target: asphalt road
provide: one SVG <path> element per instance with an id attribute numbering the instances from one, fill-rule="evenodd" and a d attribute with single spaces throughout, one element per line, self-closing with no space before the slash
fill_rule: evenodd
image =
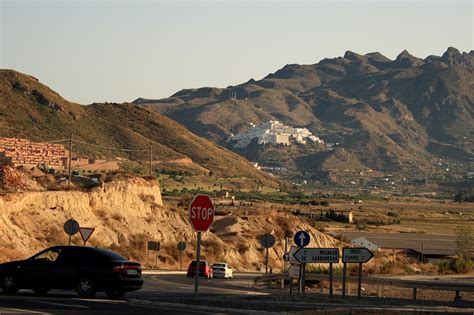
<path id="1" fill-rule="evenodd" d="M 154 296 L 187 297 L 194 298 L 194 278 L 186 278 L 185 273 L 167 273 L 165 274 L 147 274 L 143 275 L 145 282 L 142 290 L 126 294 L 122 300 L 109 300 L 104 293 L 98 293 L 95 299 L 84 299 L 78 298 L 74 291 L 51 291 L 47 296 L 37 296 L 28 290 L 22 290 L 16 295 L 0 295 L 0 315 L 13 314 L 139 314 L 155 314 L 159 313 L 174 314 L 209 314 L 209 311 L 201 311 L 194 309 L 156 306 L 150 305 L 141 305 L 134 303 L 129 303 L 126 299 L 142 300 L 153 299 Z M 250 287 L 256 275 L 247 274 L 235 274 L 233 279 L 200 279 L 199 295 L 235 295 L 266 294 Z"/>

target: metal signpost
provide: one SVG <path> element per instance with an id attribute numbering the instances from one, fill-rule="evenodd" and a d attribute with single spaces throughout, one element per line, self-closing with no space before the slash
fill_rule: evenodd
<path id="1" fill-rule="evenodd" d="M 65 232 L 69 235 L 69 240 L 68 245 L 71 245 L 71 236 L 74 235 L 79 232 L 79 224 L 76 220 L 72 219 L 68 219 L 70 220 L 66 221 L 63 227 Z"/>
<path id="2" fill-rule="evenodd" d="M 339 248 L 301 248 L 295 252 L 293 256 L 296 260 L 302 264 L 311 263 L 330 263 L 330 293 L 331 299 L 333 296 L 333 271 L 332 264 L 339 262 Z"/>
<path id="3" fill-rule="evenodd" d="M 215 209 L 210 197 L 206 195 L 196 195 L 192 201 L 189 206 L 189 221 L 193 228 L 197 233 L 196 259 L 195 272 L 195 298 L 198 298 L 199 277 L 200 265 L 200 254 L 201 236 L 201 232 L 207 231 L 209 227 L 213 222 Z"/>
<path id="4" fill-rule="evenodd" d="M 155 265 L 156 269 L 158 265 L 158 253 L 160 249 L 160 242 L 152 241 L 148 241 L 147 246 L 147 266 L 149 266 L 148 262 L 149 258 L 149 255 L 150 251 L 156 251 Z"/>
<path id="5" fill-rule="evenodd" d="M 310 243 L 310 234 L 305 231 L 299 231 L 295 233 L 294 237 L 294 241 L 296 245 L 300 248 L 302 248 L 306 246 Z M 305 263 L 301 263 L 300 266 L 299 279 L 298 281 L 299 285 L 298 289 L 298 293 L 299 293 L 301 289 L 301 292 L 304 297 L 305 291 Z"/>
<path id="6" fill-rule="evenodd" d="M 88 240 L 91 236 L 92 234 L 95 230 L 95 228 L 81 227 L 79 228 L 79 232 L 84 243 L 84 246 L 86 246 L 87 239 Z"/>
<path id="7" fill-rule="evenodd" d="M 177 248 L 180 253 L 180 271 L 182 271 L 182 264 L 183 252 L 186 248 L 186 243 L 184 242 L 178 242 L 177 244 Z"/>
<path id="8" fill-rule="evenodd" d="M 298 249 L 299 248 L 295 246 L 291 246 L 289 251 L 284 254 L 283 257 L 284 261 L 289 262 L 290 264 L 288 271 L 288 275 L 290 279 L 290 293 L 289 291 L 290 296 L 291 296 L 293 289 L 293 279 L 298 279 L 299 282 L 300 272 L 300 265 L 299 263 L 293 255 Z"/>
<path id="9" fill-rule="evenodd" d="M 361 296 L 362 271 L 362 264 L 368 262 L 373 256 L 372 252 L 366 248 L 343 248 L 342 260 L 343 264 L 343 279 L 342 296 L 345 297 L 346 295 L 346 275 L 347 263 L 359 263 L 358 276 L 358 298 L 362 297 Z"/>
<path id="10" fill-rule="evenodd" d="M 268 261 L 269 263 L 268 254 L 268 249 L 274 246 L 275 242 L 275 238 L 270 234 L 267 233 L 267 234 L 262 235 L 260 238 L 260 242 L 263 247 L 266 248 L 266 265 L 265 274 L 268 274 Z"/>

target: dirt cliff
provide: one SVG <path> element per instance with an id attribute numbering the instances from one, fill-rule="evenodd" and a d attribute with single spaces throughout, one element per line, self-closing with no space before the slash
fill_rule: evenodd
<path id="1" fill-rule="evenodd" d="M 179 253 L 176 248 L 177 242 L 182 241 L 187 243 L 183 261 L 185 267 L 195 256 L 195 234 L 187 220 L 186 204 L 178 206 L 178 200 L 162 200 L 159 183 L 153 180 L 149 181 L 141 178 L 128 178 L 106 183 L 87 192 L 75 191 L 45 191 L 16 193 L 0 196 L 0 262 L 26 258 L 38 251 L 52 245 L 67 244 L 68 240 L 63 230 L 63 223 L 72 217 L 84 227 L 94 227 L 95 231 L 89 240 L 88 245 L 110 248 L 134 260 L 139 260 L 144 266 L 147 262 L 146 242 L 152 240 L 160 241 L 161 247 L 158 257 L 158 268 L 175 268 L 179 266 Z M 284 236 L 303 228 L 311 233 L 314 245 L 328 247 L 336 245 L 336 240 L 316 230 L 303 220 L 288 213 L 276 211 L 258 211 L 254 208 L 231 212 L 219 206 L 214 222 L 209 232 L 203 233 L 202 256 L 211 262 L 218 261 L 228 261 L 235 269 L 256 270 L 263 265 L 264 249 L 259 245 L 258 236 L 264 233 L 272 233 L 276 239 L 276 245 L 270 251 L 270 263 L 274 269 L 280 268 Z M 83 245 L 78 233 L 71 238 L 74 244 Z M 150 256 L 149 264 L 154 264 L 157 256 Z"/>

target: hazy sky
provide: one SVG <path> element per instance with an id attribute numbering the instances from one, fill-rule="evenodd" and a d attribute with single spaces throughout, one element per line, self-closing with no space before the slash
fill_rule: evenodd
<path id="1" fill-rule="evenodd" d="M 450 45 L 467 52 L 473 49 L 474 0 L 422 1 L 222 1 L 16 1 L 0 0 L 0 66 L 33 75 L 69 100 L 84 104 L 107 101 L 123 102 L 132 101 L 138 97 L 155 98 L 166 97 L 184 88 L 211 86 L 223 87 L 244 82 L 251 78 L 259 79 L 289 63 L 312 64 L 326 57 L 342 56 L 347 49 L 361 53 L 378 51 L 392 59 L 405 48 L 414 55 L 425 58 L 429 54 L 441 55 Z"/>

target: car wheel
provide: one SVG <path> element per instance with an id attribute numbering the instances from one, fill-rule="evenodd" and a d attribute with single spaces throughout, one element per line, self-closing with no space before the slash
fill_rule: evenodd
<path id="1" fill-rule="evenodd" d="M 84 277 L 80 278 L 77 284 L 76 289 L 77 292 L 80 297 L 84 297 L 91 298 L 95 296 L 96 292 L 94 281 L 89 277 Z"/>
<path id="2" fill-rule="evenodd" d="M 119 299 L 123 297 L 125 293 L 125 291 L 121 290 L 109 290 L 111 291 L 106 291 L 107 296 L 112 299 Z"/>
<path id="3" fill-rule="evenodd" d="M 2 280 L 1 287 L 3 293 L 8 294 L 16 294 L 19 290 L 19 289 L 16 276 L 10 274 L 6 274 L 3 278 Z"/>
<path id="4" fill-rule="evenodd" d="M 36 287 L 38 288 L 33 288 L 34 293 L 37 295 L 46 295 L 50 290 L 50 288 L 44 287 Z"/>

